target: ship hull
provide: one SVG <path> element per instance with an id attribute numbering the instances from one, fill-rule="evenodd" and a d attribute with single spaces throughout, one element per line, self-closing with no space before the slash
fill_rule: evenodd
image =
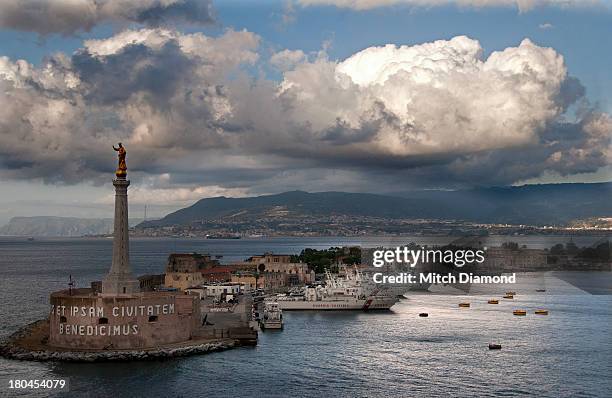
<path id="1" fill-rule="evenodd" d="M 264 321 L 262 324 L 262 328 L 265 329 L 282 329 L 283 327 L 283 323 L 279 321 Z"/>
<path id="2" fill-rule="evenodd" d="M 307 310 L 328 311 L 354 311 L 358 310 L 363 311 L 386 310 L 390 310 L 393 305 L 397 302 L 397 299 L 389 297 L 373 297 L 375 298 L 343 300 L 319 300 L 315 301 L 295 300 L 278 300 L 278 304 L 283 311 L 303 311 Z"/>

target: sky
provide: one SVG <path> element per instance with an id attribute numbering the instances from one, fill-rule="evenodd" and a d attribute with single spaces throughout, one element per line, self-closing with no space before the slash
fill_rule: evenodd
<path id="1" fill-rule="evenodd" d="M 112 217 L 113 196 L 111 181 L 117 157 L 111 146 L 121 141 L 128 149 L 131 217 L 142 217 L 146 203 L 149 217 L 157 217 L 206 197 L 259 195 L 294 190 L 390 193 L 420 189 L 455 189 L 535 183 L 612 181 L 612 77 L 612 3 L 606 0 L 297 0 L 275 1 L 231 0 L 26 0 L 0 2 L 0 176 L 5 194 L 0 197 L 0 225 L 13 216 L 50 215 L 85 217 Z"/>

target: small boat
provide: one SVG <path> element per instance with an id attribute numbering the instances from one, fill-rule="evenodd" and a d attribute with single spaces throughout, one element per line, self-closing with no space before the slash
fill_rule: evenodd
<path id="1" fill-rule="evenodd" d="M 502 297 L 505 299 L 513 299 L 514 297 L 513 295 L 509 295 L 507 294 Z"/>
<path id="2" fill-rule="evenodd" d="M 457 305 L 461 308 L 468 308 L 470 307 L 470 303 L 468 302 L 462 302 L 464 303 L 460 303 Z"/>
<path id="3" fill-rule="evenodd" d="M 499 300 L 495 299 L 490 299 L 489 301 L 488 299 L 488 304 L 499 304 Z"/>
<path id="4" fill-rule="evenodd" d="M 500 350 L 502 348 L 501 344 L 491 343 L 490 342 L 488 346 L 490 350 Z"/>
<path id="5" fill-rule="evenodd" d="M 536 292 L 546 292 L 546 289 L 536 289 Z"/>
<path id="6" fill-rule="evenodd" d="M 232 239 L 241 239 L 241 236 L 239 235 L 223 234 L 217 234 L 213 235 L 206 235 L 206 239 L 215 239 L 219 240 Z"/>
<path id="7" fill-rule="evenodd" d="M 284 325 L 282 313 L 282 310 L 277 302 L 271 302 L 265 302 L 263 319 L 260 322 L 263 329 L 282 329 Z"/>
<path id="8" fill-rule="evenodd" d="M 511 291 L 504 293 L 509 296 L 515 296 L 516 294 L 516 292 Z"/>
<path id="9" fill-rule="evenodd" d="M 520 316 L 526 316 L 527 313 L 526 310 L 514 310 L 513 313 L 513 315 Z"/>
<path id="10" fill-rule="evenodd" d="M 538 315 L 548 315 L 548 310 L 538 309 L 540 310 L 535 310 L 534 313 Z"/>
<path id="11" fill-rule="evenodd" d="M 419 317 L 428 317 L 428 313 L 421 313 L 420 312 Z"/>

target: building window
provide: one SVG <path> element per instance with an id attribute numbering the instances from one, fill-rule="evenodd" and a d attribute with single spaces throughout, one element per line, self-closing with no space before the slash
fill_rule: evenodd
<path id="1" fill-rule="evenodd" d="M 123 292 L 125 295 L 126 291 L 126 287 L 123 287 Z"/>
<path id="2" fill-rule="evenodd" d="M 61 316 L 60 319 L 60 323 L 65 323 L 67 322 L 67 318 L 65 316 Z"/>
<path id="3" fill-rule="evenodd" d="M 108 324 L 108 319 L 104 317 L 101 318 L 100 317 L 98 323 L 101 324 Z"/>
<path id="4" fill-rule="evenodd" d="M 150 315 L 148 321 L 151 322 L 156 322 L 158 320 L 158 316 L 154 315 Z"/>

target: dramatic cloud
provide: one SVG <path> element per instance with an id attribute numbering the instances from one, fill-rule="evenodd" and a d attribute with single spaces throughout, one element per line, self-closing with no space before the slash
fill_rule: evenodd
<path id="1" fill-rule="evenodd" d="M 209 23 L 213 21 L 212 9 L 210 0 L 22 0 L 18 1 L 7 0 L 0 2 L 0 27 L 19 30 L 36 32 L 44 35 L 54 33 L 58 33 L 66 35 L 73 34 L 79 31 L 88 31 L 96 25 L 103 22 L 124 23 L 139 23 L 151 26 L 160 26 L 169 23 L 179 23 L 196 24 Z"/>
<path id="2" fill-rule="evenodd" d="M 307 59 L 306 55 L 303 51 L 299 50 L 293 50 L 295 51 L 285 49 L 272 55 L 270 59 L 270 64 L 282 71 L 285 71 L 294 68 L 298 64 L 302 63 Z"/>
<path id="3" fill-rule="evenodd" d="M 0 58 L 0 161 L 4 166 L 3 174 L 17 178 L 42 177 L 49 181 L 75 182 L 85 179 L 94 179 L 103 170 L 108 171 L 108 144 L 116 140 L 137 144 L 143 149 L 142 158 L 151 160 L 150 165 L 163 164 L 166 149 L 180 158 L 182 151 L 225 145 L 221 137 L 225 132 L 216 125 L 222 123 L 231 106 L 226 96 L 228 76 L 241 64 L 251 64 L 257 60 L 258 37 L 250 32 L 229 31 L 215 39 L 198 33 L 185 35 L 162 29 L 144 29 L 136 32 L 127 31 L 107 40 L 87 41 L 85 47 L 69 58 L 60 54 L 50 57 L 38 69 L 24 61 L 12 62 L 5 57 Z M 138 153 L 130 155 L 138 163 Z"/>
<path id="4" fill-rule="evenodd" d="M 384 7 L 396 5 L 404 5 L 424 7 L 451 5 L 480 8 L 485 7 L 516 7 L 522 12 L 528 11 L 539 6 L 559 6 L 563 7 L 572 6 L 584 6 L 604 4 L 606 0 L 297 0 L 302 6 L 325 5 L 331 5 L 343 8 L 351 8 L 357 10 L 367 10 L 380 7 Z"/>
<path id="5" fill-rule="evenodd" d="M 397 47 L 393 45 L 367 48 L 338 64 L 325 60 L 303 64 L 285 75 L 283 95 L 294 100 L 297 105 L 293 118 L 301 123 L 309 123 L 316 130 L 325 132 L 324 140 L 332 144 L 339 142 L 361 144 L 368 142 L 367 150 L 385 153 L 391 156 L 404 156 L 443 153 L 463 153 L 529 144 L 535 142 L 539 133 L 553 120 L 564 112 L 562 90 L 567 74 L 562 57 L 553 50 L 538 47 L 526 39 L 517 47 L 494 53 L 486 60 L 482 60 L 482 50 L 478 42 L 463 36 L 447 41 L 438 41 L 421 45 Z"/>
<path id="6" fill-rule="evenodd" d="M 563 175 L 595 171 L 611 162 L 612 118 L 589 105 L 580 81 L 569 76 L 562 56 L 553 49 L 541 47 L 526 39 L 517 46 L 491 53 L 487 58 L 478 42 L 464 36 L 412 46 L 369 47 L 341 61 L 330 60 L 324 51 L 308 55 L 299 50 L 282 50 L 263 60 L 260 55 L 258 36 L 250 32 L 229 30 L 217 38 L 158 28 L 125 31 L 105 40 L 86 40 L 83 47 L 72 55 L 54 54 L 37 67 L 26 62 L 0 58 L 0 177 L 63 183 L 106 182 L 114 167 L 110 145 L 121 140 L 128 149 L 128 164 L 137 199 L 149 202 L 183 201 L 214 194 L 240 195 L 293 189 L 400 190 L 407 187 L 507 184 L 552 172 Z M 255 73 L 264 62 L 282 71 L 282 79 L 275 82 Z"/>

